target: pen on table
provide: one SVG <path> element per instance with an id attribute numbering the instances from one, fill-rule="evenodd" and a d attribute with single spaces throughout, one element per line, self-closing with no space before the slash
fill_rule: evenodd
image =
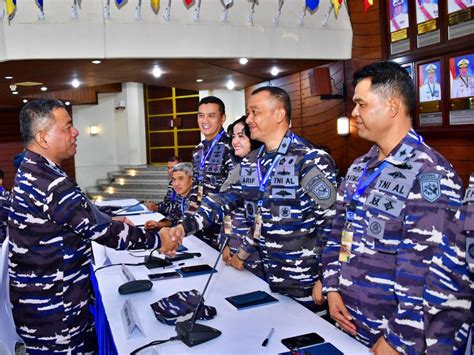
<path id="1" fill-rule="evenodd" d="M 271 337 L 274 332 L 274 328 L 271 328 L 267 336 L 264 341 L 263 341 L 261 345 L 264 347 L 267 346 L 268 343 Z"/>
<path id="2" fill-rule="evenodd" d="M 174 267 L 179 266 L 183 266 L 186 264 L 183 262 L 181 263 L 180 263 L 176 265 L 172 265 L 164 266 L 163 269 L 173 268 Z"/>

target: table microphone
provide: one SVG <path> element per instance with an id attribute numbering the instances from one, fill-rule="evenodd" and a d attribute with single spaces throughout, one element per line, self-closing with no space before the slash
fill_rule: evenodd
<path id="1" fill-rule="evenodd" d="M 188 347 L 192 347 L 216 338 L 223 333 L 217 329 L 204 325 L 196 323 L 197 314 L 204 299 L 204 295 L 212 277 L 215 272 L 215 269 L 220 258 L 228 241 L 229 237 L 227 236 L 223 243 L 220 251 L 216 259 L 209 277 L 192 316 L 190 320 L 176 323 L 176 331 L 180 337 L 180 340 L 184 342 Z"/>
<path id="2" fill-rule="evenodd" d="M 159 268 L 160 267 L 164 267 L 172 265 L 172 262 L 158 257 L 153 257 L 155 256 L 151 255 L 161 247 L 158 247 L 151 250 L 150 254 L 145 256 L 144 261 L 145 266 L 149 269 Z"/>

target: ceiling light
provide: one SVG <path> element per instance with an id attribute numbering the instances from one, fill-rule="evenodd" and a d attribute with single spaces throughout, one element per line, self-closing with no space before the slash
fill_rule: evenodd
<path id="1" fill-rule="evenodd" d="M 66 106 L 70 106 L 71 103 L 68 101 L 66 101 L 65 104 Z"/>
<path id="2" fill-rule="evenodd" d="M 41 86 L 41 91 L 46 91 L 49 89 L 47 87 L 43 86 L 42 88 Z"/>
<path id="3" fill-rule="evenodd" d="M 248 59 L 246 58 L 240 58 L 239 61 L 240 64 L 244 65 L 248 63 Z"/>
<path id="4" fill-rule="evenodd" d="M 16 91 L 12 91 L 13 96 L 14 95 L 17 95 L 19 93 Z"/>
<path id="5" fill-rule="evenodd" d="M 94 64 L 100 64 L 103 62 L 100 60 L 92 60 L 91 63 Z"/>
<path id="6" fill-rule="evenodd" d="M 235 88 L 235 84 L 232 80 L 228 80 L 227 84 L 226 85 L 227 89 L 232 90 Z"/>
<path id="7" fill-rule="evenodd" d="M 80 85 L 80 84 L 79 80 L 75 78 L 75 79 L 72 80 L 71 84 L 74 88 L 78 88 Z"/>
<path id="8" fill-rule="evenodd" d="M 197 79 L 196 80 L 197 83 L 202 83 L 203 81 L 203 79 L 199 78 Z"/>
<path id="9" fill-rule="evenodd" d="M 5 76 L 4 78 L 8 80 L 14 79 L 13 78 L 13 76 Z"/>
<path id="10" fill-rule="evenodd" d="M 274 76 L 277 76 L 280 72 L 280 71 L 277 67 L 273 67 L 271 70 L 271 74 Z"/>
<path id="11" fill-rule="evenodd" d="M 152 72 L 153 76 L 156 78 L 160 77 L 162 74 L 162 73 L 161 69 L 157 66 L 155 66 Z"/>
<path id="12" fill-rule="evenodd" d="M 27 103 L 29 101 L 27 99 L 23 99 L 22 101 L 23 103 Z"/>

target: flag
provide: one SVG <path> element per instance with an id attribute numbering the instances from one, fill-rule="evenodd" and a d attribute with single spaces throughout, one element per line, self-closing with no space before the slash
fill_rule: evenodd
<path id="1" fill-rule="evenodd" d="M 319 5 L 319 0 L 306 0 L 306 4 L 307 8 L 311 11 L 314 11 Z"/>
<path id="2" fill-rule="evenodd" d="M 344 0 L 331 0 L 332 3 L 334 8 L 336 18 L 338 16 L 339 12 L 339 10 Z"/>
<path id="3" fill-rule="evenodd" d="M 6 7 L 7 15 L 9 20 L 12 20 L 15 14 L 16 8 L 16 0 L 6 0 Z"/>
<path id="4" fill-rule="evenodd" d="M 120 8 L 127 2 L 124 0 L 115 0 L 116 4 L 118 8 Z"/>
<path id="5" fill-rule="evenodd" d="M 222 0 L 225 7 L 226 7 L 232 4 L 233 2 L 233 0 Z"/>
<path id="6" fill-rule="evenodd" d="M 37 5 L 39 8 L 42 13 L 43 11 L 43 0 L 36 0 Z"/>
<path id="7" fill-rule="evenodd" d="M 184 2 L 186 6 L 187 7 L 189 8 L 192 4 L 194 1 L 195 0 L 184 0 Z"/>
<path id="8" fill-rule="evenodd" d="M 372 6 L 373 6 L 373 0 L 364 0 L 364 7 L 365 13 L 367 13 L 369 8 Z"/>
<path id="9" fill-rule="evenodd" d="M 153 10 L 154 13 L 157 14 L 159 10 L 160 2 L 160 0 L 151 0 L 151 6 Z"/>

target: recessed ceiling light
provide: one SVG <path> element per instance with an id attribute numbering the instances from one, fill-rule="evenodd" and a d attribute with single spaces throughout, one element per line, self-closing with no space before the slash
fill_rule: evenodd
<path id="1" fill-rule="evenodd" d="M 41 86 L 41 91 L 46 91 L 49 89 L 47 87 L 43 86 L 42 88 Z"/>
<path id="2" fill-rule="evenodd" d="M 277 67 L 273 67 L 271 70 L 271 74 L 274 76 L 277 76 L 280 72 L 280 71 Z"/>
<path id="3" fill-rule="evenodd" d="M 232 80 L 228 80 L 227 84 L 226 85 L 227 89 L 232 90 L 235 88 L 235 84 Z"/>
<path id="4" fill-rule="evenodd" d="M 152 72 L 153 76 L 156 78 L 160 77 L 162 74 L 162 73 L 161 69 L 157 66 L 155 66 Z"/>
<path id="5" fill-rule="evenodd" d="M 17 95 L 19 93 L 16 91 L 12 91 L 13 96 L 14 95 Z"/>
<path id="6" fill-rule="evenodd" d="M 66 106 L 70 106 L 68 105 L 72 104 L 68 101 L 66 101 L 65 104 Z"/>
<path id="7" fill-rule="evenodd" d="M 27 103 L 29 101 L 27 99 L 23 99 L 22 101 L 23 103 Z"/>
<path id="8" fill-rule="evenodd" d="M 248 59 L 246 58 L 240 58 L 239 61 L 240 64 L 244 65 L 248 63 Z"/>
<path id="9" fill-rule="evenodd" d="M 91 63 L 94 64 L 100 64 L 103 62 L 100 60 L 92 60 Z"/>
<path id="10" fill-rule="evenodd" d="M 197 83 L 202 83 L 203 81 L 203 79 L 199 78 L 197 79 L 196 80 Z"/>
<path id="11" fill-rule="evenodd" d="M 13 76 L 5 76 L 4 78 L 8 80 L 14 79 L 13 78 Z"/>
<path id="12" fill-rule="evenodd" d="M 79 80 L 75 78 L 75 79 L 72 80 L 71 84 L 74 88 L 78 88 L 80 85 L 80 84 Z"/>

